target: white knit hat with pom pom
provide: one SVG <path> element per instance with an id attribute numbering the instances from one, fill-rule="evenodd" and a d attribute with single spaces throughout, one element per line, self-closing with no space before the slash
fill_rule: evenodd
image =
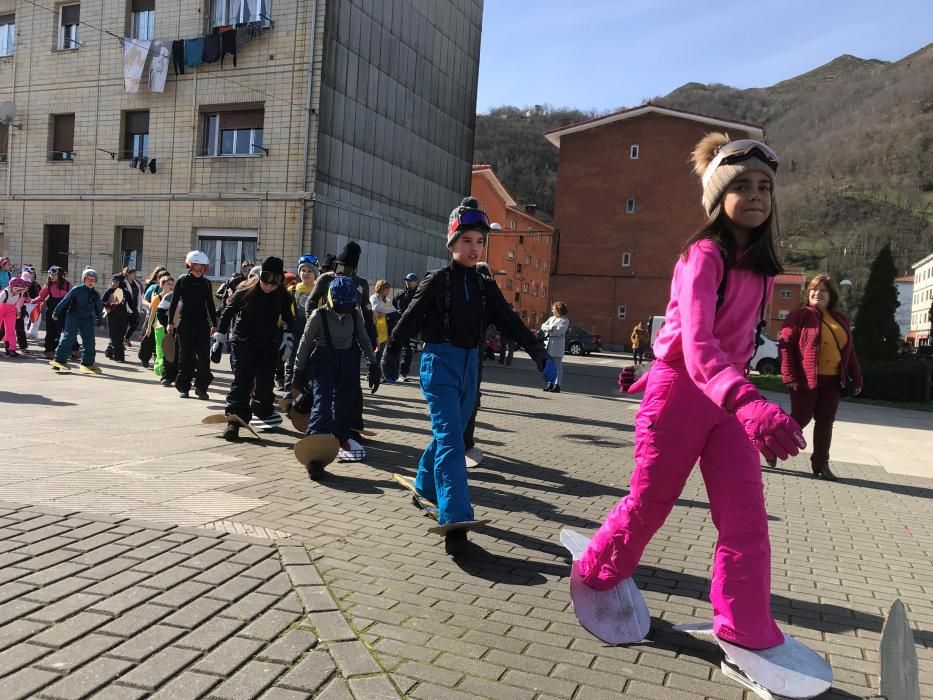
<path id="1" fill-rule="evenodd" d="M 732 141 L 726 133 L 713 132 L 708 134 L 698 142 L 691 156 L 695 172 L 703 181 L 703 192 L 702 203 L 709 216 L 719 203 L 724 193 L 734 179 L 742 174 L 753 171 L 764 173 L 771 179 L 773 195 L 775 171 L 771 165 L 754 155 L 733 163 L 717 163 L 711 173 L 706 172 L 722 147 Z"/>

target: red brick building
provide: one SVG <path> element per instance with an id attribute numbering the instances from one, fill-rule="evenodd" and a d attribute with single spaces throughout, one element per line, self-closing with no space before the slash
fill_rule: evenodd
<path id="1" fill-rule="evenodd" d="M 473 165 L 471 193 L 479 202 L 491 222 L 501 224 L 502 230 L 491 233 L 487 251 L 487 262 L 505 298 L 530 328 L 537 328 L 549 315 L 549 282 L 553 248 L 553 228 L 533 216 L 536 210 L 534 205 L 519 206 L 488 164 Z"/>
<path id="2" fill-rule="evenodd" d="M 767 323 L 765 334 L 770 338 L 775 340 L 779 337 L 781 328 L 788 314 L 799 306 L 804 300 L 803 295 L 806 282 L 805 269 L 788 267 L 783 274 L 776 276 L 770 306 L 766 313 Z"/>
<path id="3" fill-rule="evenodd" d="M 733 138 L 763 138 L 761 127 L 648 104 L 546 132 L 545 137 L 560 149 L 555 208 L 555 228 L 558 232 L 556 265 L 551 275 L 551 298 L 567 302 L 572 322 L 602 336 L 607 347 L 627 346 L 634 324 L 653 315 L 663 315 L 668 301 L 673 268 L 683 242 L 705 222 L 705 215 L 701 203 L 701 187 L 687 160 L 695 145 L 709 131 L 725 131 Z"/>

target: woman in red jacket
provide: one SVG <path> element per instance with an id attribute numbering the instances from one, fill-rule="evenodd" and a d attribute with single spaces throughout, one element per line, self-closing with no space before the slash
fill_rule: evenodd
<path id="1" fill-rule="evenodd" d="M 811 464 L 814 477 L 834 481 L 838 480 L 829 467 L 829 452 L 832 436 L 832 427 L 842 393 L 848 382 L 854 382 L 854 393 L 858 394 L 862 388 L 862 378 L 858 361 L 853 348 L 852 335 L 848 320 L 838 311 L 839 291 L 829 274 L 817 274 L 807 286 L 807 303 L 790 313 L 784 323 L 779 341 L 783 382 L 788 387 L 791 399 L 792 417 L 803 427 L 814 419 L 813 449 Z"/>

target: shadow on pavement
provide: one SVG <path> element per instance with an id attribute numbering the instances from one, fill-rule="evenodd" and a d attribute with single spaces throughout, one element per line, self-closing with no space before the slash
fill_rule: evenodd
<path id="1" fill-rule="evenodd" d="M 845 476 L 844 472 L 833 467 L 839 479 L 835 486 L 841 488 L 854 487 L 885 491 L 896 494 L 925 499 L 933 499 L 933 488 L 903 484 L 874 481 Z M 779 468 L 762 467 L 763 472 L 784 476 L 813 479 L 811 473 L 802 471 L 778 469 Z"/>
<path id="2" fill-rule="evenodd" d="M 36 394 L 25 394 L 13 392 L 0 391 L 0 403 L 21 404 L 30 404 L 52 406 L 74 406 L 78 404 L 70 402 L 57 401 L 42 395 Z"/>

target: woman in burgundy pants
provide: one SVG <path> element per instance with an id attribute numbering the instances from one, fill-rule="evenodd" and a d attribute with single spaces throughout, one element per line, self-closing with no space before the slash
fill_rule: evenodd
<path id="1" fill-rule="evenodd" d="M 839 290 L 828 274 L 817 274 L 807 286 L 807 303 L 790 313 L 783 325 L 779 344 L 783 382 L 788 387 L 791 399 L 792 417 L 804 428 L 812 419 L 814 423 L 811 464 L 814 477 L 834 481 L 838 480 L 829 467 L 829 454 L 833 424 L 842 393 L 848 382 L 854 383 L 854 393 L 858 394 L 862 388 L 862 378 L 858 361 L 854 351 L 850 326 L 845 316 L 838 311 Z"/>

